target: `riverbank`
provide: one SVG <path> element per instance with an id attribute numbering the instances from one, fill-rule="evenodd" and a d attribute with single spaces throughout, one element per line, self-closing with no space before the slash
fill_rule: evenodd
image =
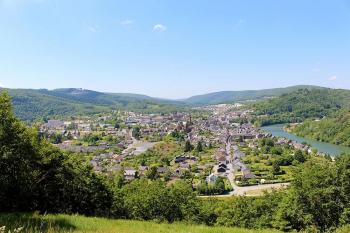
<path id="1" fill-rule="evenodd" d="M 277 125 L 273 125 L 261 127 L 262 130 L 266 132 L 271 133 L 273 136 L 285 138 L 300 143 L 306 142 L 306 143 L 311 145 L 311 147 L 317 149 L 319 152 L 331 155 L 332 156 L 337 156 L 343 153 L 349 153 L 350 155 L 350 147 L 340 146 L 334 144 L 322 142 L 302 137 L 297 136 L 284 130 L 285 124 L 275 124 Z"/>

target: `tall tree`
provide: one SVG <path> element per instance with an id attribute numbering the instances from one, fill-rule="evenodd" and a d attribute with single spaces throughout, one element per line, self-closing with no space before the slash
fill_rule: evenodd
<path id="1" fill-rule="evenodd" d="M 202 152 L 203 150 L 202 142 L 200 141 L 198 141 L 196 149 L 198 152 Z"/>
<path id="2" fill-rule="evenodd" d="M 189 152 L 193 150 L 193 147 L 190 141 L 188 140 L 186 140 L 185 145 L 184 152 Z"/>

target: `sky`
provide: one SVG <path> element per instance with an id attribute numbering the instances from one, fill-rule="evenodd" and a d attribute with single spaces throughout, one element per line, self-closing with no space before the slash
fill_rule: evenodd
<path id="1" fill-rule="evenodd" d="M 166 98 L 183 98 L 194 95 L 227 90 L 245 90 L 283 87 L 300 84 L 308 84 L 350 89 L 350 0 L 216 0 L 26 0 L 0 0 L 0 86 L 11 88 L 45 88 L 50 89 L 72 87 L 119 93 L 137 93 Z"/>

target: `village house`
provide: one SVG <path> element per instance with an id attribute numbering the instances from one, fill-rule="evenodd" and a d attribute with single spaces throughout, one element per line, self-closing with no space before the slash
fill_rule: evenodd
<path id="1" fill-rule="evenodd" d="M 218 178 L 218 176 L 212 173 L 213 174 L 211 174 L 206 178 L 206 182 L 210 184 L 212 184 L 216 182 Z"/>
<path id="2" fill-rule="evenodd" d="M 133 168 L 124 168 L 124 176 L 126 180 L 132 180 L 136 178 L 137 176 L 137 170 L 136 170 Z"/>
<path id="3" fill-rule="evenodd" d="M 157 170 L 158 173 L 160 174 L 164 174 L 169 171 L 168 170 L 166 167 L 165 167 L 158 167 Z"/>

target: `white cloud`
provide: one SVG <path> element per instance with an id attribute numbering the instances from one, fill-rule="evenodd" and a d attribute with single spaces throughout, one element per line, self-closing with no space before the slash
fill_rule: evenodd
<path id="1" fill-rule="evenodd" d="M 329 78 L 330 81 L 334 81 L 337 80 L 337 76 L 334 75 L 330 77 Z"/>
<path id="2" fill-rule="evenodd" d="M 154 24 L 153 31 L 158 32 L 163 32 L 167 30 L 167 27 L 164 25 L 160 24 L 156 24 L 155 26 Z"/>
<path id="3" fill-rule="evenodd" d="M 97 32 L 99 27 L 96 25 L 92 25 L 88 27 L 88 30 L 93 33 Z"/>
<path id="4" fill-rule="evenodd" d="M 130 25 L 134 23 L 134 21 L 129 19 L 124 19 L 126 20 L 122 20 L 120 23 L 120 25 L 125 26 L 126 26 Z"/>

